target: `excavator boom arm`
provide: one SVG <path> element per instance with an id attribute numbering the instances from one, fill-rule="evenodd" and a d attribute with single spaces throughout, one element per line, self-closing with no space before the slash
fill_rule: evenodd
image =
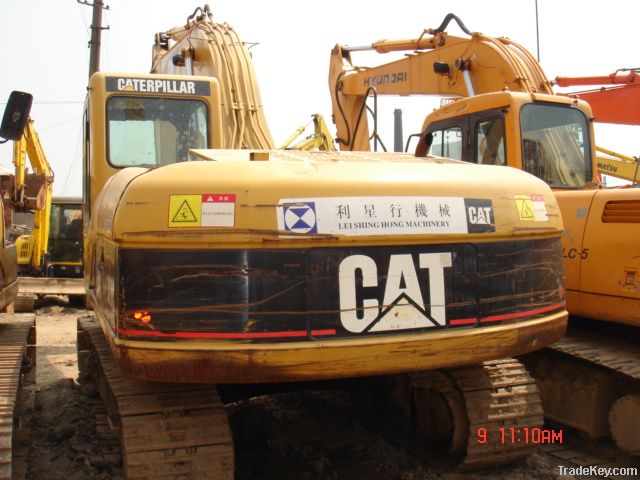
<path id="1" fill-rule="evenodd" d="M 14 143 L 15 188 L 13 194 L 13 208 L 17 211 L 34 211 L 34 225 L 30 236 L 33 238 L 33 251 L 29 259 L 29 263 L 32 268 L 40 269 L 43 258 L 48 248 L 49 228 L 52 194 L 53 173 L 44 153 L 39 137 L 33 124 L 33 120 L 29 118 L 26 124 L 21 138 Z M 33 173 L 26 175 L 26 157 L 28 157 Z"/>
<path id="2" fill-rule="evenodd" d="M 596 147 L 598 154 L 596 157 L 596 167 L 599 174 L 604 174 L 632 182 L 636 185 L 640 180 L 640 159 L 632 157 L 601 147 Z"/>
<path id="3" fill-rule="evenodd" d="M 640 125 L 640 112 L 636 107 L 640 99 L 640 76 L 635 69 L 619 69 L 609 75 L 602 76 L 568 77 L 556 77 L 554 83 L 560 87 L 585 86 L 598 87 L 587 90 L 571 92 L 568 94 L 589 102 L 592 109 L 595 122 L 631 125 Z"/>
<path id="4" fill-rule="evenodd" d="M 609 75 L 600 76 L 565 77 L 561 76 L 556 77 L 554 83 L 560 87 L 583 86 L 617 85 L 640 84 L 640 76 L 635 69 L 619 69 Z M 624 75 L 620 72 L 627 72 Z"/>
<path id="5" fill-rule="evenodd" d="M 209 9 L 206 5 L 204 9 L 198 9 L 188 19 L 187 25 L 174 28 L 166 32 L 157 33 L 153 53 L 151 73 L 194 75 L 216 77 L 220 83 L 222 100 L 224 143 L 225 148 L 249 148 L 270 149 L 275 147 L 266 119 L 251 55 L 246 44 L 228 23 L 215 23 Z"/>
<path id="6" fill-rule="evenodd" d="M 465 97 L 484 93 L 504 90 L 552 94 L 551 86 L 539 64 L 524 47 L 506 38 L 493 38 L 475 32 L 468 37 L 450 36 L 440 28 L 435 30 L 425 30 L 418 39 L 396 40 L 383 40 L 366 47 L 351 47 L 336 45 L 331 54 L 329 81 L 335 122 L 338 133 L 338 143 L 342 149 L 357 150 L 369 150 L 369 134 L 364 105 L 369 95 L 411 95 L 415 94 Z M 382 53 L 394 51 L 406 51 L 404 58 L 374 67 L 358 67 L 352 62 L 351 52 L 369 49 Z"/>

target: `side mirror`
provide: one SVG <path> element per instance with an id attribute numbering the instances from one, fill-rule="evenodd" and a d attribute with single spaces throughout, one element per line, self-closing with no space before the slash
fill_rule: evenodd
<path id="1" fill-rule="evenodd" d="M 2 120 L 0 128 L 0 137 L 9 140 L 17 141 L 21 138 L 25 127 L 28 120 L 33 98 L 31 94 L 14 90 L 10 95 Z"/>

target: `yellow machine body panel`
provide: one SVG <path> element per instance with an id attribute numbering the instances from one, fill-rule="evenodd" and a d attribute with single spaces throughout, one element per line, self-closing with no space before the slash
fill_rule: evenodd
<path id="1" fill-rule="evenodd" d="M 463 197 L 452 193 L 452 185 L 467 198 L 491 198 L 494 212 L 500 212 L 502 220 L 488 237 L 501 236 L 508 238 L 525 234 L 533 235 L 561 231 L 561 221 L 557 204 L 543 183 L 512 169 L 486 168 L 447 159 L 433 158 L 421 159 L 409 154 L 395 154 L 282 151 L 214 150 L 193 150 L 194 156 L 210 160 L 171 165 L 161 169 L 138 171 L 139 175 L 126 180 L 126 192 L 118 192 L 114 184 L 114 195 L 119 196 L 120 205 L 109 229 L 103 229 L 101 233 L 111 233 L 114 239 L 124 239 L 131 234 L 148 241 L 144 234 L 163 231 L 175 234 L 194 229 L 202 236 L 214 229 L 216 235 L 249 235 L 259 241 L 286 234 L 285 224 L 277 222 L 278 205 L 307 197 L 330 198 L 434 198 Z M 355 224 L 355 212 L 347 211 L 325 230 L 313 231 L 315 244 L 332 241 L 339 237 L 345 242 L 353 242 L 370 235 L 383 242 L 386 234 L 410 239 L 416 235 L 419 227 L 435 228 L 428 238 L 450 239 L 450 233 L 460 233 L 465 227 L 424 223 L 430 221 L 440 221 L 447 216 L 430 217 L 428 212 L 408 212 L 405 203 L 390 201 L 389 205 L 400 204 L 395 211 L 381 212 L 374 208 L 369 219 L 398 219 L 421 220 L 425 225 L 402 224 L 384 225 Z M 222 217 L 207 230 L 206 213 L 192 197 L 207 193 L 232 195 L 236 202 L 227 225 Z M 539 201 L 546 213 L 544 221 L 529 221 L 518 216 L 516 199 L 518 195 L 535 197 L 539 188 L 544 188 Z M 180 185 L 178 194 L 168 194 L 161 188 L 171 182 Z M 215 179 L 215 191 L 211 193 L 211 179 Z M 249 160 L 259 154 L 264 160 Z M 374 194 L 371 190 L 371 184 L 377 186 Z M 153 212 L 166 212 L 163 217 Z M 336 212 L 341 204 L 336 200 Z M 101 225 L 110 225 L 105 219 Z M 318 216 L 325 212 L 315 211 Z"/>
<path id="2" fill-rule="evenodd" d="M 291 381 L 395 373 L 466 364 L 534 350 L 561 337 L 566 326 L 560 244 L 562 224 L 556 200 L 544 182 L 516 169 L 471 165 L 447 159 L 351 152 L 253 151 L 193 149 L 189 155 L 196 160 L 154 168 L 125 168 L 107 180 L 92 211 L 84 276 L 89 298 L 123 370 L 132 376 L 152 380 L 226 383 Z"/>
<path id="3" fill-rule="evenodd" d="M 576 315 L 636 326 L 640 325 L 640 249 L 633 240 L 640 232 L 640 202 L 635 189 L 595 189 L 576 191 L 555 191 L 562 211 L 566 230 L 563 239 L 563 254 L 565 265 L 567 304 L 569 311 Z"/>
<path id="4" fill-rule="evenodd" d="M 17 261 L 19 265 L 29 265 L 33 254 L 35 242 L 35 237 L 31 235 L 20 235 L 16 240 L 16 249 L 18 254 Z"/>
<path id="5" fill-rule="evenodd" d="M 404 372 L 474 363 L 539 349 L 561 337 L 566 327 L 561 250 L 562 223 L 556 200 L 546 183 L 518 170 L 468 164 L 454 160 L 388 154 L 220 149 L 231 144 L 224 79 L 181 75 L 97 73 L 91 76 L 86 118 L 84 275 L 87 297 L 124 372 L 136 378 L 162 381 L 216 383 L 270 382 L 336 378 Z M 194 71 L 205 53 L 195 47 Z"/>

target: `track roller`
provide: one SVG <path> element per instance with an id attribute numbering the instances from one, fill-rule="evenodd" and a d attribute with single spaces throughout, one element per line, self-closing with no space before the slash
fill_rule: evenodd
<path id="1" fill-rule="evenodd" d="M 18 294 L 14 302 L 14 310 L 17 312 L 33 312 L 35 309 L 35 304 L 37 300 L 37 296 L 34 294 L 22 293 L 18 293 Z"/>
<path id="2" fill-rule="evenodd" d="M 542 405 L 535 382 L 521 363 L 514 359 L 502 359 L 475 366 L 430 372 L 423 372 L 409 375 L 415 419 L 418 429 L 432 441 L 438 443 L 450 453 L 461 457 L 460 468 L 470 470 L 517 462 L 534 452 L 534 446 L 522 441 L 514 441 L 511 432 L 540 427 L 543 423 Z"/>
<path id="3" fill-rule="evenodd" d="M 618 398 L 613 404 L 609 413 L 609 423 L 611 434 L 618 447 L 626 453 L 631 455 L 640 456 L 640 394 L 634 395 L 628 395 Z"/>
<path id="4" fill-rule="evenodd" d="M 123 460 L 123 469 L 127 479 L 206 479 L 211 478 L 232 480 L 234 475 L 234 459 L 233 442 L 224 407 L 214 386 L 202 385 L 143 382 L 124 377 L 113 357 L 98 322 L 91 317 L 78 319 L 78 351 L 79 381 L 86 387 L 88 382 L 92 382 L 105 404 L 110 426 L 119 434 Z M 85 392 L 94 388 L 83 388 Z"/>
<path id="5" fill-rule="evenodd" d="M 544 350 L 536 353 L 534 372 L 543 402 L 545 416 L 557 423 L 570 426 L 592 440 L 611 436 L 620 449 L 629 455 L 640 455 L 640 361 L 640 345 L 577 328 L 571 327 L 565 337 Z"/>
<path id="6" fill-rule="evenodd" d="M 24 374 L 35 365 L 35 316 L 31 314 L 0 314 L 0 479 L 8 480 L 16 476 L 16 470 L 13 465 L 13 436 L 15 427 L 21 425 L 20 418 L 16 418 L 20 410 L 16 408 L 18 400 L 19 391 L 26 379 Z"/>

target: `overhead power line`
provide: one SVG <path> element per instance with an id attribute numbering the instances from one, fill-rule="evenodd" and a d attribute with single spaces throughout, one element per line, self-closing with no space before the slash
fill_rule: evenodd
<path id="1" fill-rule="evenodd" d="M 34 101 L 33 104 L 36 105 L 49 105 L 70 104 L 81 104 L 85 102 L 82 100 L 55 100 L 53 101 Z M 0 105 L 6 105 L 8 101 L 4 100 L 0 101 Z"/>

